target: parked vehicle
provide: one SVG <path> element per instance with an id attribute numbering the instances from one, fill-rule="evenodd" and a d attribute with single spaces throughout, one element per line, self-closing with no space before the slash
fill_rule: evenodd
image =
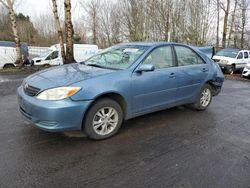
<path id="1" fill-rule="evenodd" d="M 33 122 L 35 126 L 48 131 L 56 132 L 74 130 L 84 130 L 89 137 L 95 139 L 104 139 L 113 136 L 119 129 L 123 121 L 134 117 L 172 107 L 187 104 L 191 104 L 196 110 L 204 110 L 210 105 L 213 96 L 219 95 L 224 79 L 223 75 L 220 68 L 214 61 L 198 50 L 186 45 L 171 43 L 129 43 L 127 44 L 120 44 L 105 50 L 89 59 L 84 62 L 56 67 L 40 72 L 34 74 L 25 79 L 22 84 L 18 89 L 18 97 L 20 112 L 27 118 Z"/>
<path id="2" fill-rule="evenodd" d="M 16 62 L 17 57 L 16 52 L 16 46 L 15 42 L 5 41 L 0 41 L 0 69 L 5 68 L 15 67 L 17 65 L 15 64 Z M 29 64 L 29 52 L 27 43 L 21 43 L 21 52 L 24 60 L 24 64 Z"/>
<path id="3" fill-rule="evenodd" d="M 32 59 L 32 64 L 35 65 L 44 65 L 42 66 L 50 65 L 54 66 L 55 65 L 61 65 L 62 63 L 60 45 L 58 44 L 51 46 L 49 49 L 40 56 Z M 94 45 L 78 44 L 74 44 L 74 57 L 77 62 L 79 62 L 83 61 L 92 56 L 98 53 L 98 46 Z"/>
<path id="4" fill-rule="evenodd" d="M 250 78 L 250 63 L 248 63 L 244 69 L 242 73 L 242 76 L 245 77 Z"/>
<path id="5" fill-rule="evenodd" d="M 223 70 L 227 73 L 231 74 L 238 70 L 243 70 L 246 65 L 246 64 L 250 62 L 250 51 L 246 50 L 227 48 L 219 51 L 213 58 L 214 61 L 218 63 L 222 70 Z"/>

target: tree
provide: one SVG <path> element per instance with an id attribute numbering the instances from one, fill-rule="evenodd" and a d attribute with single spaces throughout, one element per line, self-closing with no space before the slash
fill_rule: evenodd
<path id="1" fill-rule="evenodd" d="M 241 12 L 241 34 L 240 47 L 243 48 L 244 48 L 244 40 L 246 25 L 248 17 L 247 16 L 247 10 L 249 6 L 250 2 L 249 0 L 241 0 L 239 4 Z"/>
<path id="2" fill-rule="evenodd" d="M 228 27 L 227 29 L 228 25 L 228 20 L 230 8 L 230 0 L 227 0 L 226 3 L 226 5 L 223 4 L 225 3 L 221 3 L 221 7 L 225 14 L 223 24 L 224 24 L 223 26 L 223 30 L 222 43 L 222 47 L 225 48 L 226 46 L 227 33 Z"/>
<path id="3" fill-rule="evenodd" d="M 57 30 L 58 38 L 60 46 L 62 59 L 63 64 L 67 63 L 66 62 L 66 57 L 65 52 L 64 41 L 62 29 L 61 24 L 59 18 L 57 4 L 56 0 L 52 0 L 53 8 L 53 12 L 55 20 Z"/>
<path id="4" fill-rule="evenodd" d="M 238 3 L 238 0 L 235 0 L 234 4 L 234 8 L 231 16 L 231 23 L 229 33 L 228 42 L 228 46 L 230 46 L 231 38 L 232 38 L 232 34 L 234 31 L 233 32 L 234 28 L 235 22 L 236 11 Z"/>
<path id="5" fill-rule="evenodd" d="M 216 4 L 217 14 L 217 19 L 216 34 L 216 47 L 218 50 L 219 46 L 219 32 L 220 18 L 220 0 L 216 0 Z"/>
<path id="6" fill-rule="evenodd" d="M 65 0 L 64 3 L 65 22 L 65 28 L 66 42 L 66 63 L 71 63 L 75 62 L 74 57 L 74 42 L 73 44 L 74 31 L 72 22 L 71 17 L 71 0 Z"/>
<path id="7" fill-rule="evenodd" d="M 20 12 L 17 16 L 16 14 L 17 23 L 17 27 L 19 34 L 21 42 L 22 41 L 24 41 L 28 43 L 28 44 L 32 44 L 34 42 L 34 38 L 37 33 L 37 31 L 34 27 L 34 26 L 29 17 L 30 16 L 26 16 L 21 13 Z"/>
<path id="8" fill-rule="evenodd" d="M 14 35 L 14 39 L 16 44 L 16 52 L 17 58 L 16 63 L 20 66 L 24 65 L 23 64 L 23 61 L 21 51 L 21 44 L 19 34 L 17 28 L 17 22 L 15 13 L 13 8 L 14 2 L 14 0 L 0 0 L 0 4 L 1 2 L 5 8 L 6 7 L 8 10 L 11 22 L 13 35 Z"/>
<path id="9" fill-rule="evenodd" d="M 100 1 L 96 0 L 91 0 L 85 3 L 86 4 L 81 3 L 81 5 L 84 9 L 86 12 L 88 17 L 88 21 L 87 22 L 89 26 L 90 24 L 90 28 L 92 35 L 92 40 L 93 44 L 98 44 L 98 31 L 100 27 L 100 21 L 99 23 L 100 13 Z M 106 11 L 108 11 L 107 9 Z"/>

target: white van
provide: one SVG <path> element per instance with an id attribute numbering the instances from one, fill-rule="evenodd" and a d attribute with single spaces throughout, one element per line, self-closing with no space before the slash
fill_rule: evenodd
<path id="1" fill-rule="evenodd" d="M 0 47 L 0 69 L 5 68 L 13 67 L 15 66 L 16 58 L 16 49 L 13 47 Z"/>
<path id="2" fill-rule="evenodd" d="M 225 70 L 226 73 L 232 74 L 234 71 L 239 70 L 243 70 L 246 65 L 250 62 L 250 51 L 246 50 L 236 49 L 231 48 L 227 48 L 219 51 L 213 58 L 214 61 L 218 63 L 222 70 Z"/>
<path id="3" fill-rule="evenodd" d="M 15 64 L 17 59 L 16 50 L 16 46 L 15 42 L 7 41 L 0 41 L 0 69 L 7 68 L 15 67 L 17 65 Z M 24 60 L 24 65 L 29 64 L 29 52 L 27 43 L 21 43 L 21 53 Z"/>
<path id="4" fill-rule="evenodd" d="M 32 64 L 35 65 L 44 65 L 42 66 L 50 65 L 54 66 L 57 65 L 61 65 L 62 63 L 61 53 L 60 46 L 61 45 L 58 44 L 51 46 L 49 49 L 38 57 L 32 59 Z M 74 57 L 76 61 L 77 62 L 81 62 L 94 55 L 98 53 L 98 46 L 96 45 L 77 44 L 74 44 Z"/>

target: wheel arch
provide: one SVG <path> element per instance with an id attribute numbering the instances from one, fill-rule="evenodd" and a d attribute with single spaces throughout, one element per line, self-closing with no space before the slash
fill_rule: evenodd
<path id="1" fill-rule="evenodd" d="M 211 86 L 213 90 L 212 92 L 214 93 L 212 93 L 214 97 L 215 96 L 218 95 L 219 91 L 220 93 L 220 89 L 221 87 L 217 85 L 219 84 L 215 84 L 217 83 L 213 80 L 209 80 L 205 83 Z"/>
<path id="2" fill-rule="evenodd" d="M 14 67 L 15 67 L 15 64 L 13 63 L 7 63 L 3 65 L 3 69 L 9 66 Z"/>
<path id="3" fill-rule="evenodd" d="M 124 97 L 120 94 L 116 92 L 106 92 L 108 93 L 103 93 L 95 97 L 93 101 L 89 106 L 86 112 L 85 113 L 85 114 L 82 121 L 82 127 L 83 129 L 85 119 L 88 112 L 95 103 L 97 101 L 104 98 L 108 98 L 113 100 L 117 102 L 121 107 L 124 115 L 124 119 L 126 119 L 128 113 L 128 109 L 127 102 Z"/>

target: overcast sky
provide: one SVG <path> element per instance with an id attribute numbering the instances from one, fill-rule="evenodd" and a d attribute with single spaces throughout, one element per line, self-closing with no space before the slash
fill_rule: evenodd
<path id="1" fill-rule="evenodd" d="M 37 16 L 41 14 L 45 14 L 50 13 L 51 15 L 52 11 L 51 9 L 52 5 L 51 0 L 18 0 L 15 6 L 17 12 L 20 12 L 24 14 L 25 15 L 29 15 L 32 21 L 34 21 Z M 78 18 L 82 15 L 80 9 L 79 2 L 85 2 L 82 0 L 72 0 L 72 9 L 73 19 L 77 19 Z M 59 0 L 59 7 L 62 7 L 61 5 L 63 5 L 63 0 Z M 59 9 L 60 12 L 60 8 Z"/>

